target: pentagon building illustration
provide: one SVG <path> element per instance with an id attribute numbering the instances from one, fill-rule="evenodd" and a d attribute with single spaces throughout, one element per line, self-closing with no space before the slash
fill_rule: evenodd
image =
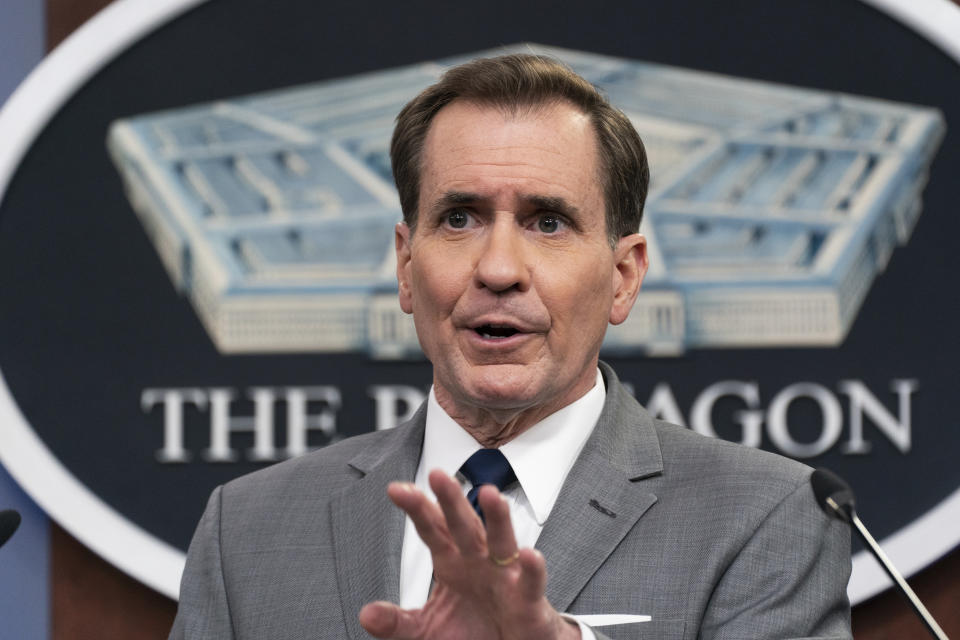
<path id="1" fill-rule="evenodd" d="M 862 97 L 779 85 L 549 47 L 522 45 L 120 120 L 110 130 L 107 142 L 132 204 L 177 288 L 188 297 L 220 352 L 361 351 L 380 358 L 416 357 L 420 352 L 412 321 L 398 306 L 392 229 L 402 216 L 389 165 L 388 148 L 395 116 L 403 105 L 450 66 L 477 56 L 529 50 L 559 58 L 604 91 L 632 120 L 647 145 L 653 179 L 642 228 L 648 240 L 651 268 L 629 321 L 608 331 L 604 352 L 673 355 L 698 347 L 832 346 L 842 342 L 873 280 L 883 271 L 894 248 L 907 242 L 919 215 L 928 168 L 945 133 L 945 124 L 938 110 Z"/>

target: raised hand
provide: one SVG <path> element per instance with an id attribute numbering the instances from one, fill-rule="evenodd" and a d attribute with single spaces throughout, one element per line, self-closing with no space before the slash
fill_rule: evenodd
<path id="1" fill-rule="evenodd" d="M 546 570 L 543 556 L 534 549 L 518 549 L 506 501 L 494 486 L 483 486 L 479 493 L 479 502 L 486 519 L 486 528 L 463 495 L 458 482 L 437 469 L 429 475 L 430 486 L 437 498 L 437 504 L 409 483 L 392 483 L 388 489 L 390 499 L 410 516 L 419 535 L 432 553 L 435 585 L 423 609 L 405 610 L 387 601 L 367 604 L 360 612 L 360 623 L 372 636 L 397 640 L 476 640 L 578 639 L 581 635 L 576 624 L 562 618 L 545 598 Z"/>

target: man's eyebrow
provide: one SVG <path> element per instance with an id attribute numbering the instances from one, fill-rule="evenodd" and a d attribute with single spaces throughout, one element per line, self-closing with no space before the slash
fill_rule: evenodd
<path id="1" fill-rule="evenodd" d="M 433 210 L 438 211 L 452 205 L 464 205 L 473 203 L 483 199 L 479 194 L 466 192 L 450 191 L 444 194 L 434 202 Z"/>
<path id="2" fill-rule="evenodd" d="M 544 210 L 558 213 L 572 219 L 577 218 L 580 210 L 562 197 L 557 197 L 537 195 L 530 195 L 523 198 L 526 203 L 540 210 Z"/>

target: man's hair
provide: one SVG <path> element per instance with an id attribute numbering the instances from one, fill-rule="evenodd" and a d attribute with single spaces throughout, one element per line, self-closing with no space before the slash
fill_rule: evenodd
<path id="1" fill-rule="evenodd" d="M 523 108 L 566 102 L 590 117 L 598 143 L 599 170 L 603 173 L 606 227 L 612 245 L 618 238 L 638 231 L 649 182 L 649 170 L 643 143 L 628 118 L 610 104 L 594 86 L 557 60 L 535 54 L 514 54 L 491 58 L 480 58 L 447 70 L 437 83 L 427 88 L 404 107 L 398 116 L 390 151 L 393 173 L 399 194 L 404 220 L 412 230 L 416 227 L 424 144 L 432 119 L 445 106 L 456 100 L 497 107 L 513 115 Z"/>

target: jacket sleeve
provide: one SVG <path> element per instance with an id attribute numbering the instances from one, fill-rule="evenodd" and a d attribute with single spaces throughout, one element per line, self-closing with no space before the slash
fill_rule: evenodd
<path id="1" fill-rule="evenodd" d="M 193 640 L 208 639 L 229 640 L 234 638 L 221 560 L 221 511 L 222 487 L 217 487 L 213 492 L 192 539 L 188 552 L 185 569 L 181 581 L 178 611 L 169 636 L 169 640 Z"/>
<path id="2" fill-rule="evenodd" d="M 716 639 L 753 638 L 851 638 L 850 611 L 846 590 L 851 568 L 849 527 L 838 520 L 829 518 L 817 505 L 809 482 L 805 479 L 764 518 L 733 560 L 716 586 L 702 621 L 700 637 Z"/>

